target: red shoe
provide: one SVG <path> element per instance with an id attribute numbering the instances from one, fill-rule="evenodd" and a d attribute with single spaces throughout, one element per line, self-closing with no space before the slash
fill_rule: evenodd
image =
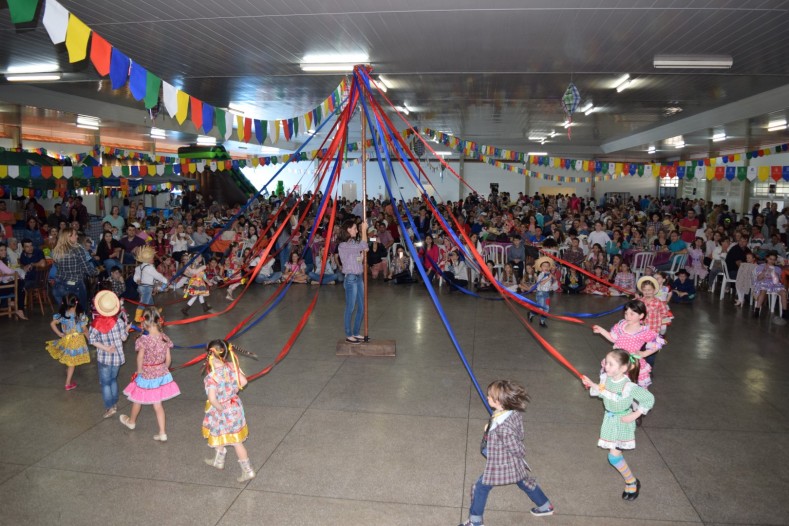
<path id="1" fill-rule="evenodd" d="M 65 385 L 65 389 L 66 391 L 70 391 L 75 389 L 77 388 L 77 384 L 76 383 L 73 383 Z"/>

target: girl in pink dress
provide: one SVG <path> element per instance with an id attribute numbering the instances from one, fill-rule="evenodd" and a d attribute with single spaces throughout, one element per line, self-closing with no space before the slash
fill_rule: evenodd
<path id="1" fill-rule="evenodd" d="M 137 369 L 131 383 L 125 388 L 123 392 L 133 404 L 130 415 L 120 414 L 120 422 L 131 430 L 135 429 L 137 418 L 141 410 L 141 405 L 153 405 L 159 428 L 159 433 L 153 436 L 154 440 L 164 442 L 168 439 L 165 427 L 165 414 L 162 402 L 179 395 L 180 391 L 169 370 L 171 359 L 170 351 L 173 346 L 172 341 L 161 331 L 162 319 L 157 309 L 153 308 L 146 308 L 143 313 L 143 328 L 145 332 L 135 343 Z"/>
<path id="2" fill-rule="evenodd" d="M 632 355 L 639 360 L 640 370 L 637 383 L 640 387 L 647 388 L 651 383 L 651 366 L 646 362 L 645 358 L 660 350 L 665 343 L 663 338 L 643 324 L 647 313 L 646 305 L 640 300 L 631 300 L 624 306 L 624 319 L 620 321 L 609 331 L 596 324 L 592 328 L 594 333 L 601 335 L 613 344 L 613 349 L 621 349 Z"/>

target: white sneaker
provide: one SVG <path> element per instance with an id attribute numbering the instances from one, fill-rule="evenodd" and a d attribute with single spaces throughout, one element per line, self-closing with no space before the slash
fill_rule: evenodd
<path id="1" fill-rule="evenodd" d="M 774 315 L 772 319 L 772 321 L 775 325 L 782 326 L 786 325 L 787 324 L 786 320 L 785 320 L 779 316 L 775 315 Z"/>
<path id="2" fill-rule="evenodd" d="M 153 440 L 162 442 L 166 442 L 168 439 L 168 438 L 167 434 L 158 434 L 153 436 Z"/>
<path id="3" fill-rule="evenodd" d="M 130 430 L 134 430 L 136 427 L 136 423 L 131 423 L 128 415 L 122 414 L 119 418 L 120 422 Z"/>

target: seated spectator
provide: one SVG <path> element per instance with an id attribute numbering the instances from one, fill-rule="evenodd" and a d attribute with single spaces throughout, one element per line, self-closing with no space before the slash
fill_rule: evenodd
<path id="1" fill-rule="evenodd" d="M 38 220 L 34 216 L 27 219 L 22 235 L 22 239 L 30 239 L 32 242 L 34 247 L 40 249 L 43 247 L 43 238 Z"/>
<path id="2" fill-rule="evenodd" d="M 565 293 L 572 294 L 580 294 L 584 288 L 584 275 L 574 269 L 570 269 L 566 274 L 562 284 L 562 289 Z"/>
<path id="3" fill-rule="evenodd" d="M 696 290 L 692 280 L 689 279 L 689 272 L 683 268 L 677 272 L 677 276 L 672 285 L 672 295 L 671 299 L 673 303 L 690 303 L 696 298 Z"/>
<path id="4" fill-rule="evenodd" d="M 405 253 L 405 249 L 402 245 L 398 245 L 395 256 L 392 259 L 390 267 L 390 279 L 394 280 L 396 284 L 413 283 L 414 281 L 411 271 L 411 259 L 409 255 Z"/>
<path id="5" fill-rule="evenodd" d="M 457 251 L 450 251 L 448 268 L 443 273 L 443 277 L 450 285 L 449 291 L 450 293 L 454 290 L 454 285 L 465 288 L 468 286 L 468 269 L 464 262 L 461 260 Z"/>
<path id="6" fill-rule="evenodd" d="M 22 242 L 22 252 L 18 260 L 19 265 L 25 273 L 25 279 L 26 287 L 30 287 L 37 280 L 37 272 L 46 267 L 46 262 L 44 254 L 41 249 L 34 248 L 32 241 L 26 238 Z"/>

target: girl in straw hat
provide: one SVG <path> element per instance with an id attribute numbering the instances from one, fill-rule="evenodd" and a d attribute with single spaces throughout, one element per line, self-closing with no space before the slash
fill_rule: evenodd
<path id="1" fill-rule="evenodd" d="M 136 258 L 139 264 L 135 268 L 133 280 L 137 284 L 140 297 L 140 305 L 137 307 L 135 315 L 135 322 L 139 323 L 142 320 L 143 308 L 153 306 L 153 294 L 156 283 L 160 283 L 160 287 L 163 288 L 169 280 L 159 272 L 154 265 L 155 249 L 150 246 L 144 246 L 137 249 L 136 254 Z"/>
<path id="2" fill-rule="evenodd" d="M 120 300 L 114 292 L 107 290 L 99 292 L 94 299 L 94 314 L 89 331 L 89 342 L 97 348 L 98 375 L 105 407 L 103 418 L 109 418 L 117 412 L 117 405 L 119 397 L 117 379 L 120 367 L 125 363 L 125 356 L 123 350 L 123 344 L 128 336 L 128 327 L 126 313 L 121 310 Z"/>

